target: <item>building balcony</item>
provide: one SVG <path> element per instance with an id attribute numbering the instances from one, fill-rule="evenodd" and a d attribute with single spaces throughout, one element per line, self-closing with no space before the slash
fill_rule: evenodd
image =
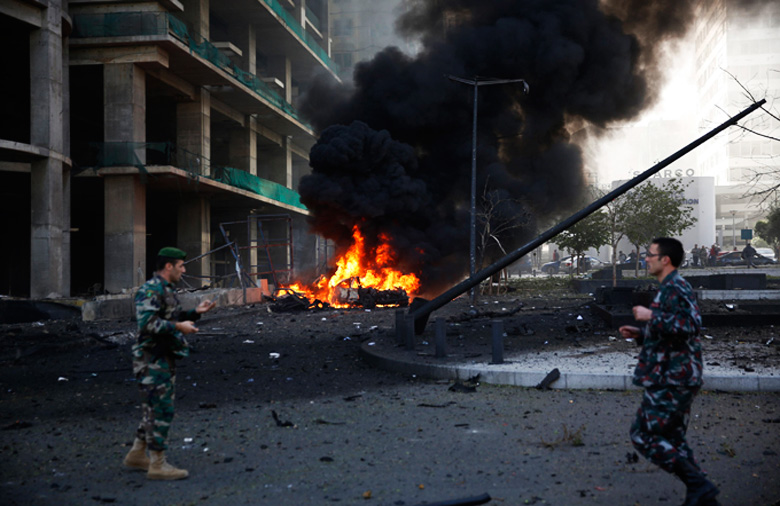
<path id="1" fill-rule="evenodd" d="M 95 14 L 77 14 L 73 16 L 74 28 L 70 39 L 71 65 L 107 63 L 123 63 L 134 62 L 152 71 L 165 70 L 189 84 L 207 87 L 218 99 L 243 114 L 260 114 L 264 119 L 263 124 L 279 134 L 298 138 L 300 144 L 305 146 L 311 143 L 314 133 L 310 125 L 301 118 L 296 109 L 260 78 L 240 68 L 214 44 L 207 40 L 197 43 L 190 34 L 185 23 L 170 13 L 164 12 L 118 12 Z"/>
<path id="2" fill-rule="evenodd" d="M 298 70 L 305 75 L 311 74 L 313 62 L 326 68 L 338 80 L 339 69 L 337 64 L 331 59 L 328 51 L 317 40 L 317 36 L 322 40 L 323 23 L 310 9 L 306 10 L 304 23 L 314 31 L 316 36 L 311 34 L 278 0 L 233 0 L 229 2 L 213 2 L 210 8 L 228 23 L 250 23 L 264 32 L 264 41 L 274 46 L 283 48 L 285 54 L 291 54 L 294 66 L 299 66 Z"/>
<path id="3" fill-rule="evenodd" d="M 300 201 L 300 194 L 279 183 L 264 179 L 237 168 L 210 166 L 210 162 L 199 155 L 182 149 L 169 142 L 134 143 L 130 142 L 92 142 L 73 148 L 79 165 L 75 172 L 82 177 L 133 174 L 141 174 L 153 188 L 163 190 L 188 188 L 193 192 L 217 194 L 231 198 L 239 196 L 299 214 L 308 214 L 308 210 Z"/>

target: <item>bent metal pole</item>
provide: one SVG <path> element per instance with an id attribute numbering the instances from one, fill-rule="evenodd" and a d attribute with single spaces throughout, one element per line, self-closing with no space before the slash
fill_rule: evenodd
<path id="1" fill-rule="evenodd" d="M 430 313 L 448 303 L 456 297 L 476 286 L 484 280 L 510 265 L 539 246 L 588 216 L 619 196 L 625 193 L 708 140 L 761 107 L 767 101 L 764 99 L 753 104 L 741 112 L 699 138 L 606 195 L 544 232 L 528 243 L 441 294 L 432 300 L 421 303 L 413 303 L 410 309 L 410 315 L 414 320 L 415 333 L 419 335 L 423 332 Z"/>

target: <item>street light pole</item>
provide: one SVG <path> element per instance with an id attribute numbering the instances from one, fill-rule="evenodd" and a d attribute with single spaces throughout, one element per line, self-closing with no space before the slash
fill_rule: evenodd
<path id="1" fill-rule="evenodd" d="M 472 144 L 471 180 L 470 197 L 470 276 L 473 277 L 476 271 L 476 184 L 477 178 L 476 171 L 477 149 L 477 128 L 478 106 L 478 87 L 487 85 L 517 83 L 522 81 L 523 85 L 523 92 L 528 95 L 529 89 L 527 82 L 523 79 L 492 79 L 475 77 L 474 79 L 466 79 L 450 75 L 446 75 L 447 78 L 454 81 L 473 86 L 473 111 Z M 470 303 L 473 307 L 475 303 L 475 294 L 476 287 L 472 287 L 470 291 Z"/>
<path id="2" fill-rule="evenodd" d="M 732 216 L 732 239 L 733 247 L 736 248 L 736 239 L 735 218 L 736 210 L 731 210 L 730 212 Z"/>

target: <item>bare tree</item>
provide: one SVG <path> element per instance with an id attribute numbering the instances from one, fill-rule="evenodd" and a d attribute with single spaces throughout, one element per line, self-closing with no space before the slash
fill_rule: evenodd
<path id="1" fill-rule="evenodd" d="M 758 159 L 752 159 L 759 167 L 749 169 L 751 174 L 746 182 L 750 189 L 743 197 L 757 197 L 762 205 L 769 199 L 777 201 L 777 194 L 780 189 L 780 163 L 778 163 L 778 156 L 769 154 L 766 160 Z M 774 103 L 777 97 L 770 97 L 772 103 L 760 107 L 764 114 L 752 118 L 744 124 L 737 124 L 740 134 L 731 142 L 741 142 L 752 136 L 780 143 L 780 114 L 774 111 L 775 107 Z M 754 103 L 759 101 L 750 90 L 733 73 L 721 68 L 742 90 L 743 97 Z M 780 73 L 780 70 L 770 70 L 770 72 Z"/>
<path id="2" fill-rule="evenodd" d="M 486 258 L 490 257 L 494 250 L 498 250 L 502 255 L 506 255 L 507 251 L 503 244 L 515 231 L 527 225 L 529 221 L 529 213 L 521 201 L 510 198 L 501 190 L 489 189 L 489 179 L 484 186 L 477 216 L 479 231 L 477 247 L 478 260 L 477 264 L 482 270 Z M 499 292 L 502 276 L 505 285 L 509 277 L 505 268 L 499 275 Z M 487 290 L 492 294 L 492 279 Z"/>

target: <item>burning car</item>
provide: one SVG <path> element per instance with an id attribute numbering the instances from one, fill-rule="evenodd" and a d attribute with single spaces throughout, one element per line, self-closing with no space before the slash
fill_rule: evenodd
<path id="1" fill-rule="evenodd" d="M 336 302 L 341 305 L 346 305 L 352 307 L 361 307 L 367 309 L 371 309 L 377 306 L 407 307 L 409 298 L 405 290 L 399 288 L 387 290 L 379 290 L 374 288 L 361 286 L 361 282 L 359 277 L 355 276 L 344 280 L 336 284 L 335 291 Z"/>

